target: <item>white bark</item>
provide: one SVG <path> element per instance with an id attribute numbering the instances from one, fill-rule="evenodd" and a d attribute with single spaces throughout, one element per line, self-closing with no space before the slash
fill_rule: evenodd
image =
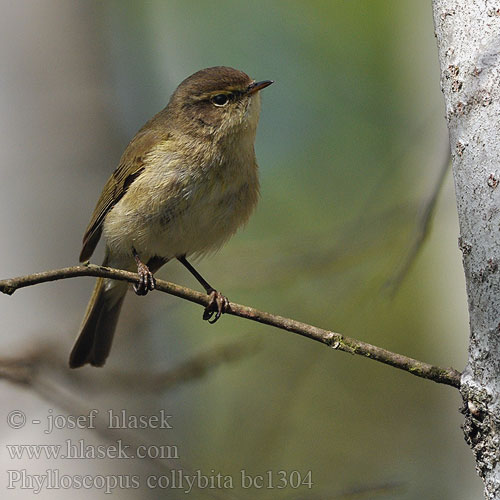
<path id="1" fill-rule="evenodd" d="M 463 374 L 461 391 L 464 398 L 466 419 L 464 427 L 465 436 L 474 453 L 477 469 L 485 484 L 485 496 L 489 499 L 500 498 L 500 311 L 500 72 L 500 3 L 489 0 L 433 0 L 433 11 L 441 71 L 441 84 L 446 106 L 446 118 L 449 130 L 460 230 L 459 246 L 462 252 L 467 288 L 470 323 L 470 340 L 468 364 Z"/>

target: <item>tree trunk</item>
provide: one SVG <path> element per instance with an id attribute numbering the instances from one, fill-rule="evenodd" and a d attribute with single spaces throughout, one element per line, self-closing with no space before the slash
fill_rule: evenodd
<path id="1" fill-rule="evenodd" d="M 500 3 L 489 0 L 433 0 L 433 12 L 441 72 L 441 86 L 445 98 L 446 112 L 445 116 L 448 124 L 460 230 L 459 247 L 462 252 L 467 289 L 470 324 L 469 359 L 461 381 L 465 418 L 464 431 L 466 440 L 473 450 L 477 469 L 485 484 L 485 496 L 489 499 L 500 499 L 500 464 L 499 457 L 500 433 L 500 235 Z"/>

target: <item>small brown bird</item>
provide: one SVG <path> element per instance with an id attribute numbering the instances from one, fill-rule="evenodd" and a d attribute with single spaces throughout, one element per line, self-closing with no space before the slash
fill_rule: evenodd
<path id="1" fill-rule="evenodd" d="M 90 259 L 102 233 L 107 241 L 103 265 L 138 272 L 140 281 L 132 287 L 139 296 L 155 288 L 154 273 L 169 260 L 176 258 L 193 274 L 209 295 L 210 301 L 202 317 L 210 322 L 217 321 L 227 306 L 227 299 L 207 283 L 187 260 L 188 256 L 200 256 L 217 249 L 249 218 L 257 203 L 259 186 L 254 144 L 260 109 L 259 91 L 274 82 L 268 80 L 256 82 L 243 72 L 227 67 L 212 67 L 197 72 L 183 81 L 174 92 L 167 106 L 140 129 L 123 153 L 118 167 L 106 183 L 84 235 L 80 262 Z M 86 365 L 103 366 L 109 354 L 119 314 L 127 289 L 127 282 L 98 278 L 69 361 L 70 368 Z"/>

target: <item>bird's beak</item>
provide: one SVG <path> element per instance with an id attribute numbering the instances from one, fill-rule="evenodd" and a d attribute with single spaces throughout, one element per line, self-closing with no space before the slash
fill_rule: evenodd
<path id="1" fill-rule="evenodd" d="M 267 87 L 273 83 L 275 82 L 271 80 L 264 80 L 266 81 L 254 82 L 249 85 L 249 86 L 247 90 L 247 95 L 251 95 Z"/>

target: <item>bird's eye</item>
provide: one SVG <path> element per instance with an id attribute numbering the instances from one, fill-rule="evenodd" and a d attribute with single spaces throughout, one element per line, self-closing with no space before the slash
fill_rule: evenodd
<path id="1" fill-rule="evenodd" d="M 226 105 L 229 101 L 229 95 L 225 94 L 218 94 L 214 96 L 213 96 L 211 100 L 214 105 L 220 107 L 222 107 Z"/>

